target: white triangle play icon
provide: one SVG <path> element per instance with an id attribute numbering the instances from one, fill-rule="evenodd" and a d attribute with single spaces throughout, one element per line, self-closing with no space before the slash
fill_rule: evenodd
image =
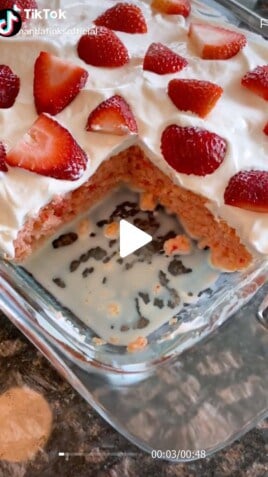
<path id="1" fill-rule="evenodd" d="M 152 241 L 152 237 L 150 235 L 123 219 L 120 222 L 120 257 L 123 258 L 129 255 L 145 245 Z"/>

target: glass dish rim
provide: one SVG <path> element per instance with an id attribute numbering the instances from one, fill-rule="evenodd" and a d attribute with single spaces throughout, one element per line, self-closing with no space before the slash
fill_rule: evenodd
<path id="1" fill-rule="evenodd" d="M 172 358 L 197 343 L 225 321 L 231 313 L 238 309 L 238 293 L 246 294 L 245 300 L 249 300 L 253 295 L 257 291 L 267 278 L 267 264 L 266 259 L 260 260 L 253 264 L 250 268 L 240 275 L 241 281 L 238 285 L 237 291 L 232 289 L 233 293 L 223 294 L 217 302 L 214 310 L 207 310 L 210 314 L 208 320 L 212 324 L 205 330 L 196 329 L 196 339 L 192 339 L 188 344 L 182 345 L 180 349 L 175 344 L 173 339 L 164 343 L 165 337 L 162 341 L 162 349 L 158 346 L 151 348 L 149 355 L 147 350 L 132 354 L 133 362 L 129 362 L 129 354 L 126 360 L 119 359 L 114 352 L 114 346 L 110 345 L 104 345 L 98 348 L 90 346 L 82 340 L 80 335 L 80 340 L 73 334 L 59 325 L 51 314 L 49 307 L 42 307 L 42 301 L 38 301 L 36 296 L 34 301 L 29 292 L 29 286 L 32 292 L 31 284 L 26 282 L 20 283 L 21 275 L 14 265 L 3 260 L 0 261 L 0 266 L 2 286 L 14 300 L 21 301 L 20 305 L 26 310 L 31 308 L 32 317 L 37 320 L 38 315 L 46 320 L 50 326 L 54 327 L 55 331 L 61 334 L 66 342 L 69 349 L 76 353 L 80 353 L 81 358 L 92 366 L 118 372 L 132 373 L 133 372 L 142 372 L 149 369 L 148 362 L 154 367 L 164 360 Z M 195 0 L 196 5 L 204 5 L 208 11 L 212 3 L 216 7 L 220 4 L 228 2 L 228 0 L 211 1 L 202 0 Z M 226 301 L 230 301 L 231 299 L 235 302 L 229 306 L 229 315 L 224 317 L 220 314 L 216 319 L 215 317 L 220 311 Z M 62 348 L 64 347 L 64 342 L 57 340 L 53 334 L 44 329 L 48 336 Z M 219 11 L 213 10 L 215 14 L 211 21 L 219 19 L 222 21 L 226 20 Z M 246 293 L 246 290 L 251 280 L 254 285 L 254 280 L 262 279 L 261 284 L 255 283 L 252 290 Z M 112 355 L 114 361 L 112 365 L 109 358 Z M 26 289 L 28 289 L 28 301 L 26 295 Z M 177 328 L 176 326 L 171 330 L 175 332 Z M 14 290 L 10 290 L 10 283 Z M 189 308 L 188 314 L 193 309 Z M 42 327 L 40 320 L 38 325 Z"/>

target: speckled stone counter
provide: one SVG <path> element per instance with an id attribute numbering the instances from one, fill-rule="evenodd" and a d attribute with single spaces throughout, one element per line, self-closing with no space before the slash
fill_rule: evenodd
<path id="1" fill-rule="evenodd" d="M 189 463 L 173 464 L 155 460 L 129 443 L 100 418 L 86 402 L 59 375 L 46 360 L 8 320 L 5 316 L 0 314 L 0 394 L 2 395 L 10 389 L 27 387 L 42 395 L 51 410 L 52 422 L 45 444 L 40 440 L 39 450 L 30 460 L 22 462 L 11 462 L 7 460 L 0 460 L 0 477 L 64 477 L 68 476 L 77 477 L 132 477 L 136 476 L 157 477 L 179 476 L 190 477 L 238 477 L 242 476 L 255 477 L 263 477 L 268 475 L 268 421 L 263 422 L 257 427 L 227 449 L 209 458 Z M 66 452 L 78 454 L 69 457 L 59 456 L 59 452 Z M 1 429 L 1 403 L 0 405 L 0 433 Z M 27 432 L 32 433 L 28 425 Z"/>

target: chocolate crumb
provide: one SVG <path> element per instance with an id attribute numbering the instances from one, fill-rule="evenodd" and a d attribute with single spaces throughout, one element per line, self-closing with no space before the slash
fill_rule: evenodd
<path id="1" fill-rule="evenodd" d="M 128 328 L 130 327 L 126 325 L 122 325 L 120 328 L 121 333 L 122 332 L 126 332 L 129 331 L 130 328 Z"/>
<path id="2" fill-rule="evenodd" d="M 98 247 L 93 248 L 88 251 L 89 257 L 91 257 L 98 261 L 103 260 L 107 253 L 104 249 L 98 246 Z"/>
<path id="3" fill-rule="evenodd" d="M 125 266 L 125 270 L 128 270 L 132 268 L 133 267 L 133 263 L 126 263 Z"/>
<path id="4" fill-rule="evenodd" d="M 153 304 L 155 306 L 159 308 L 160 309 L 162 309 L 164 307 L 164 303 L 162 299 L 156 298 L 155 297 Z"/>
<path id="5" fill-rule="evenodd" d="M 174 305 L 174 307 L 178 305 L 179 305 L 180 301 L 180 298 L 179 294 L 176 289 L 172 288 L 173 289 L 169 289 L 171 300 L 171 301 Z"/>
<path id="6" fill-rule="evenodd" d="M 140 292 L 138 294 L 142 299 L 145 304 L 148 304 L 150 301 L 149 295 L 148 293 Z"/>
<path id="7" fill-rule="evenodd" d="M 101 220 L 99 221 L 98 221 L 96 225 L 101 228 L 105 226 L 103 225 L 105 225 L 109 223 L 108 220 Z"/>
<path id="8" fill-rule="evenodd" d="M 134 225 L 143 230 L 149 232 L 149 233 L 154 234 L 159 227 L 159 223 L 158 223 L 153 216 L 151 220 L 142 219 L 138 217 L 134 219 Z"/>
<path id="9" fill-rule="evenodd" d="M 87 252 L 83 254 L 79 257 L 80 262 L 83 263 L 89 260 L 90 256 L 90 254 L 91 253 Z"/>
<path id="10" fill-rule="evenodd" d="M 133 325 L 133 329 L 143 329 L 148 326 L 149 322 L 149 320 L 148 319 L 144 317 L 140 317 L 137 322 Z"/>
<path id="11" fill-rule="evenodd" d="M 168 267 L 168 270 L 171 275 L 176 276 L 192 272 L 192 269 L 188 268 L 186 268 L 183 264 L 181 260 L 174 258 L 170 263 Z"/>
<path id="12" fill-rule="evenodd" d="M 123 264 L 123 259 L 121 258 L 120 257 L 117 261 L 117 263 L 121 264 L 119 265 Z"/>
<path id="13" fill-rule="evenodd" d="M 90 237 L 95 237 L 96 235 L 96 233 L 92 232 L 91 234 L 90 232 Z"/>
<path id="14" fill-rule="evenodd" d="M 110 240 L 109 243 L 109 248 L 111 248 L 115 245 L 117 241 L 115 240 Z"/>
<path id="15" fill-rule="evenodd" d="M 161 270 L 160 269 L 158 276 L 160 284 L 164 287 L 168 286 L 169 280 L 167 277 L 166 273 Z"/>
<path id="16" fill-rule="evenodd" d="M 188 292 L 188 296 L 191 297 L 193 296 L 193 292 Z"/>
<path id="17" fill-rule="evenodd" d="M 80 264 L 80 260 L 73 260 L 70 264 L 69 268 L 70 272 L 73 272 L 77 270 Z"/>
<path id="18" fill-rule="evenodd" d="M 65 283 L 61 278 L 57 277 L 55 278 L 53 278 L 53 282 L 59 287 L 62 288 L 66 288 L 66 284 Z"/>
<path id="19" fill-rule="evenodd" d="M 116 252 L 114 252 L 109 256 L 105 257 L 103 261 L 103 264 L 107 264 L 106 263 L 110 262 L 110 261 L 116 254 Z"/>
<path id="20" fill-rule="evenodd" d="M 78 235 L 77 234 L 73 232 L 71 232 L 64 234 L 60 235 L 57 239 L 53 240 L 52 245 L 54 249 L 60 248 L 66 246 L 68 246 L 72 244 L 78 239 Z"/>
<path id="21" fill-rule="evenodd" d="M 102 284 L 106 284 L 107 280 L 107 277 L 104 277 L 102 281 Z"/>
<path id="22" fill-rule="evenodd" d="M 139 212 L 139 209 L 137 203 L 128 201 L 125 201 L 117 206 L 111 215 L 111 220 L 113 220 L 117 217 L 122 218 L 126 218 L 134 216 Z"/>
<path id="23" fill-rule="evenodd" d="M 94 267 L 92 267 L 84 269 L 84 271 L 82 273 L 83 278 L 85 278 L 89 275 L 94 272 Z"/>

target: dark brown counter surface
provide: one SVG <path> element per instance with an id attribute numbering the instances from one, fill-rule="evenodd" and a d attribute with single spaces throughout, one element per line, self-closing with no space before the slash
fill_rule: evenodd
<path id="1" fill-rule="evenodd" d="M 9 321 L 4 315 L 0 314 L 0 395 L 12 387 L 26 386 L 41 394 L 49 404 L 53 417 L 51 433 L 46 444 L 30 461 L 17 463 L 0 460 L 0 477 L 128 477 L 236 477 L 268 477 L 268 420 L 261 423 L 253 430 L 224 450 L 209 458 L 189 463 L 174 464 L 155 460 L 132 445 L 109 426 L 59 375 L 48 362 Z M 58 452 L 69 452 L 83 454 L 78 456 L 60 457 Z M 104 442 L 110 446 L 110 452 L 102 448 Z M 1 408 L 0 410 L 0 433 L 1 431 Z"/>

